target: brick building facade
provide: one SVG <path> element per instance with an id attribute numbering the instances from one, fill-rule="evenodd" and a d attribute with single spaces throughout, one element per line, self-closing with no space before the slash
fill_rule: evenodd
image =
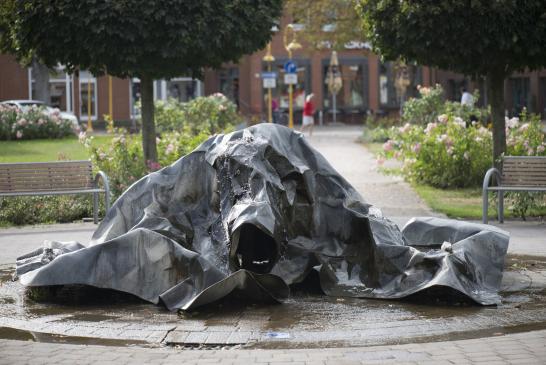
<path id="1" fill-rule="evenodd" d="M 394 86 L 395 72 L 392 63 L 382 63 L 379 57 L 361 44 L 355 43 L 338 53 L 343 86 L 336 99 L 338 119 L 350 123 L 361 123 L 367 114 L 382 115 L 399 111 L 400 102 Z M 168 80 L 155 81 L 154 92 L 156 99 L 176 98 L 183 102 L 198 96 L 222 92 L 236 103 L 243 114 L 255 116 L 259 119 L 265 119 L 267 114 L 266 90 L 262 86 L 261 72 L 267 71 L 267 64 L 262 60 L 266 50 L 262 50 L 253 54 L 244 56 L 238 64 L 226 64 L 221 70 L 207 70 L 202 81 L 184 77 Z M 99 123 L 109 111 L 109 76 L 94 77 L 84 70 L 75 75 L 67 75 L 61 67 L 50 73 L 50 88 L 51 98 L 49 104 L 74 113 L 84 123 L 88 120 L 87 99 L 91 95 L 91 120 Z M 332 98 L 325 83 L 331 50 L 314 51 L 304 45 L 302 49 L 294 52 L 293 59 L 297 65 L 298 83 L 294 88 L 295 123 L 299 123 L 305 95 L 313 92 L 316 109 L 322 113 L 325 123 L 332 119 Z M 515 115 L 525 106 L 531 112 L 540 113 L 546 118 L 546 70 L 511 75 L 504 84 L 507 115 Z M 11 55 L 0 55 L 0 100 L 33 98 L 32 69 L 20 66 Z M 460 74 L 420 66 L 414 73 L 415 85 L 420 84 L 427 86 L 439 83 L 444 87 L 446 98 L 460 101 L 460 88 L 465 85 L 470 91 L 480 88 L 480 104 L 487 104 L 487 97 L 483 82 L 470 81 Z M 117 121 L 131 121 L 137 113 L 135 104 L 139 98 L 139 80 L 112 78 L 113 118 Z M 272 53 L 276 60 L 271 65 L 278 76 L 276 88 L 271 91 L 280 111 L 285 111 L 288 106 L 288 88 L 283 82 L 283 64 L 289 59 L 283 44 L 282 31 L 277 31 L 272 39 Z"/>

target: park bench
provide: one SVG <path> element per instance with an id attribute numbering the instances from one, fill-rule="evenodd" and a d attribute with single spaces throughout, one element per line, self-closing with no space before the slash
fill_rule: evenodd
<path id="1" fill-rule="evenodd" d="M 494 191 L 498 192 L 498 219 L 501 224 L 504 220 L 503 210 L 504 210 L 504 191 L 529 192 L 546 192 L 546 157 L 538 156 L 505 156 L 502 160 L 502 164 L 501 171 L 495 168 L 489 169 L 484 177 L 482 195 L 483 198 L 482 217 L 483 224 L 488 222 L 488 191 Z M 491 186 L 491 178 L 494 176 L 497 185 Z"/>
<path id="2" fill-rule="evenodd" d="M 94 177 L 91 161 L 84 160 L 80 161 L 70 161 L 27 163 L 0 163 L 0 196 L 12 197 L 17 196 L 50 195 L 80 194 L 85 193 L 93 194 L 93 215 L 94 223 L 98 224 L 98 205 L 99 193 L 105 193 L 105 206 L 107 212 L 110 205 L 110 192 L 108 179 L 105 173 L 100 170 Z M 103 188 L 97 185 L 102 178 Z"/>

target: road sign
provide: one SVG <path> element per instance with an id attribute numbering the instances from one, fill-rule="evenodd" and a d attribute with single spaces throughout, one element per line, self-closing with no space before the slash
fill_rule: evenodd
<path id="1" fill-rule="evenodd" d="M 289 61 L 287 61 L 284 65 L 284 69 L 286 73 L 296 73 L 297 71 L 297 66 L 295 62 L 291 60 Z"/>
<path id="2" fill-rule="evenodd" d="M 263 88 L 270 89 L 275 88 L 276 86 L 276 79 L 274 78 L 263 78 Z"/>
<path id="3" fill-rule="evenodd" d="M 277 77 L 277 73 L 275 72 L 262 72 L 261 77 L 264 79 L 271 78 L 276 79 Z"/>
<path id="4" fill-rule="evenodd" d="M 298 80 L 297 79 L 297 74 L 295 73 L 286 73 L 284 76 L 284 83 L 288 85 L 292 85 L 297 84 Z"/>

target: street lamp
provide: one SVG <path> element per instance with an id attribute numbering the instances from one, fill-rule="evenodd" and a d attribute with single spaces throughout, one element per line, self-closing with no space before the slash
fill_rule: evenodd
<path id="1" fill-rule="evenodd" d="M 289 59 L 291 62 L 292 58 L 292 51 L 302 48 L 301 44 L 297 42 L 296 37 L 296 33 L 293 24 L 288 24 L 285 29 L 283 36 L 283 43 L 285 48 L 288 53 Z M 294 128 L 293 117 L 293 87 L 291 83 L 289 85 L 289 128 Z M 288 43 L 288 35 L 291 35 L 291 39 Z"/>
<path id="2" fill-rule="evenodd" d="M 271 53 L 271 43 L 269 43 L 267 47 L 267 52 L 265 56 L 264 56 L 262 60 L 267 63 L 268 67 L 267 66 L 268 72 L 271 72 L 271 63 L 275 61 L 274 57 Z M 270 86 L 268 89 L 268 122 L 271 123 L 272 121 L 272 91 Z"/>
<path id="3" fill-rule="evenodd" d="M 341 74 L 339 70 L 339 64 L 337 55 L 337 51 L 333 51 L 331 57 L 327 77 L 327 83 L 329 91 L 332 95 L 333 103 L 333 123 L 337 122 L 336 121 L 336 114 L 337 110 L 336 101 L 336 97 L 337 93 L 341 90 L 342 86 L 342 81 Z"/>

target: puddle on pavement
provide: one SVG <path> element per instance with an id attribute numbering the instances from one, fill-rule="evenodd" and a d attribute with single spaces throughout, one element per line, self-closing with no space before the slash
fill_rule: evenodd
<path id="1" fill-rule="evenodd" d="M 112 327 L 130 322 L 136 330 L 154 325 L 172 324 L 177 330 L 200 331 L 236 331 L 256 333 L 282 332 L 290 334 L 290 339 L 284 340 L 275 339 L 254 343 L 254 347 L 301 347 L 301 339 L 292 334 L 306 334 L 306 347 L 313 341 L 313 334 L 330 333 L 347 333 L 348 337 L 352 330 L 377 327 L 377 334 L 369 330 L 382 343 L 399 343 L 428 338 L 422 335 L 409 334 L 412 328 L 422 328 L 422 333 L 427 334 L 427 328 L 436 329 L 444 324 L 461 323 L 457 329 L 430 336 L 429 340 L 438 340 L 467 338 L 546 328 L 546 287 L 532 287 L 524 284 L 521 290 L 511 291 L 509 287 L 502 290 L 503 303 L 497 307 L 483 307 L 455 298 L 432 299 L 426 296 L 416 296 L 407 300 L 386 300 L 328 297 L 313 291 L 309 292 L 296 288 L 286 303 L 275 305 L 242 301 L 238 298 L 229 297 L 189 313 L 172 313 L 162 307 L 144 302 L 130 295 L 106 290 L 88 288 L 51 288 L 54 299 L 46 302 L 38 302 L 29 298 L 28 291 L 18 282 L 11 281 L 12 270 L 0 269 L 0 326 L 5 326 L 2 317 L 40 324 L 51 323 L 60 328 L 69 328 L 74 325 Z M 49 335 L 41 332 L 38 324 L 34 331 L 22 331 L 0 327 L 0 338 L 8 338 L 50 342 L 89 343 L 121 346 L 147 343 L 143 341 L 119 340 L 117 335 L 111 335 L 112 339 L 96 339 L 88 337 Z M 506 266 L 510 279 L 515 283 L 528 276 L 529 270 L 540 271 L 546 275 L 546 262 L 530 258 L 508 257 Z M 333 336 L 331 340 L 314 342 L 314 346 L 355 345 L 344 343 L 337 343 Z M 483 321 L 487 328 L 477 329 L 466 324 L 475 321 Z M 392 335 L 384 336 L 385 331 L 392 327 Z"/>
<path id="2" fill-rule="evenodd" d="M 106 339 L 86 337 L 76 336 L 68 336 L 22 330 L 5 327 L 0 327 L 0 339 L 6 339 L 24 341 L 42 342 L 49 343 L 62 343 L 84 345 L 118 346 L 158 347 L 158 345 L 154 345 L 144 341 L 140 341 L 136 340 L 132 341 L 111 339 Z"/>

